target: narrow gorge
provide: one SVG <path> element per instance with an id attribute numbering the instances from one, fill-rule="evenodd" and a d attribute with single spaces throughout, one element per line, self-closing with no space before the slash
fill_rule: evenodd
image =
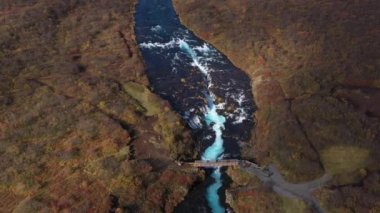
<path id="1" fill-rule="evenodd" d="M 193 129 L 193 133 L 197 144 L 201 150 L 201 159 L 205 161 L 213 161 L 225 158 L 240 158 L 240 146 L 248 140 L 254 123 L 253 118 L 253 113 L 255 109 L 250 84 L 250 80 L 246 74 L 237 68 L 222 54 L 212 46 L 198 38 L 181 24 L 173 8 L 171 0 L 140 0 L 137 6 L 136 13 L 136 35 L 138 43 L 147 66 L 147 74 L 153 90 L 162 97 L 170 102 L 174 108 L 186 121 L 189 127 Z M 196 190 L 202 191 L 204 195 L 190 193 L 184 203 L 177 208 L 177 212 L 201 212 L 209 207 L 213 213 L 225 212 L 226 205 L 224 200 L 222 199 L 227 182 L 224 178 L 224 171 L 220 168 L 206 170 L 208 177 L 207 184 L 199 186 Z"/>

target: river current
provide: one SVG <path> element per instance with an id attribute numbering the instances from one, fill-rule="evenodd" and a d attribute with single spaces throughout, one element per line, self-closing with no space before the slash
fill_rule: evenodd
<path id="1" fill-rule="evenodd" d="M 174 10 L 171 0 L 140 0 L 136 9 L 136 23 L 135 30 L 138 43 L 147 67 L 147 74 L 153 90 L 162 97 L 170 102 L 173 107 L 182 117 L 193 131 L 193 135 L 199 143 L 202 153 L 201 159 L 205 161 L 240 157 L 240 146 L 250 138 L 250 132 L 254 124 L 252 115 L 255 109 L 251 89 L 250 80 L 247 75 L 234 66 L 227 58 L 211 45 L 200 39 L 182 25 Z M 224 199 L 224 187 L 229 183 L 225 179 L 224 171 L 219 168 L 207 169 L 207 176 L 206 181 L 193 189 L 186 198 L 184 202 L 177 207 L 176 212 L 209 212 L 218 213 L 227 211 L 227 206 Z"/>

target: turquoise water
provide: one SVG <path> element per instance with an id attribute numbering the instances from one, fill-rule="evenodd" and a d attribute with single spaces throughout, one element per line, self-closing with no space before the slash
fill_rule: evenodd
<path id="1" fill-rule="evenodd" d="M 208 201 L 210 207 L 213 213 L 222 213 L 226 211 L 220 202 L 220 199 L 218 194 L 218 190 L 222 187 L 222 181 L 221 177 L 220 168 L 216 168 L 211 175 L 213 178 L 215 182 L 207 188 L 207 192 L 206 197 Z"/>
<path id="2" fill-rule="evenodd" d="M 202 156 L 202 160 L 207 161 L 214 161 L 222 158 L 224 151 L 223 141 L 222 136 L 222 132 L 224 128 L 224 123 L 226 122 L 226 118 L 218 113 L 213 99 L 214 95 L 211 91 L 207 91 L 209 95 L 205 94 L 207 99 L 208 105 L 204 115 L 204 119 L 207 125 L 211 127 L 215 134 L 215 138 L 213 143 L 205 150 Z M 222 182 L 221 177 L 220 168 L 218 168 L 213 171 L 211 175 L 215 182 L 209 186 L 206 193 L 206 198 L 213 213 L 221 213 L 226 212 L 220 201 L 218 191 L 222 186 Z M 212 81 L 211 77 L 209 73 L 209 69 L 203 65 L 199 62 L 199 58 L 194 50 L 189 46 L 187 42 L 180 40 L 179 45 L 180 49 L 186 53 L 193 60 L 192 64 L 196 67 L 206 76 L 207 80 L 207 85 L 209 89 L 212 85 Z"/>
<path id="3" fill-rule="evenodd" d="M 226 120 L 224 116 L 218 114 L 214 103 L 211 98 L 207 98 L 210 106 L 207 107 L 207 111 L 205 115 L 205 120 L 207 125 L 211 126 L 215 133 L 215 138 L 214 143 L 205 150 L 202 156 L 202 160 L 207 161 L 209 160 L 214 161 L 222 158 L 224 151 L 222 135 L 222 131 L 224 128 L 224 124 Z M 206 197 L 210 207 L 213 213 L 221 213 L 226 212 L 222 205 L 219 198 L 218 191 L 222 186 L 222 181 L 221 177 L 220 168 L 218 168 L 213 171 L 211 175 L 215 182 L 207 188 Z"/>
<path id="4" fill-rule="evenodd" d="M 249 78 L 214 47 L 198 38 L 181 24 L 173 8 L 171 0 L 139 0 L 136 12 L 136 23 L 135 30 L 138 43 L 147 67 L 147 76 L 154 91 L 170 102 L 173 107 L 182 117 L 193 130 L 194 137 L 202 151 L 201 159 L 206 161 L 227 158 L 239 158 L 240 154 L 239 144 L 249 139 L 253 123 L 252 115 L 254 110 L 254 106 L 250 82 Z M 224 193 L 223 171 L 218 168 L 208 169 L 205 184 L 201 184 L 190 192 L 185 201 L 177 208 L 176 212 L 210 212 L 217 213 L 226 212 L 227 206 L 220 196 Z"/>

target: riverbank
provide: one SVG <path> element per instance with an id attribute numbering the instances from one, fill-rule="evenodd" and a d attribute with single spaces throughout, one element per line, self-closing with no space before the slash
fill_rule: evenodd
<path id="1" fill-rule="evenodd" d="M 134 31 L 134 14 L 136 1 L 119 2 L 95 1 L 90 2 L 76 1 L 43 0 L 43 1 L 4 1 L 0 3 L 0 47 L 0 212 L 116 212 L 132 211 L 145 212 L 172 212 L 174 207 L 182 200 L 192 186 L 203 179 L 202 172 L 190 169 L 181 169 L 174 163 L 174 159 L 193 159 L 196 155 L 190 133 L 178 115 L 173 111 L 168 103 L 152 92 L 145 74 L 145 67 L 135 40 Z"/>
<path id="2" fill-rule="evenodd" d="M 380 196 L 379 184 L 372 185 L 379 180 L 379 160 L 380 122 L 377 101 L 380 91 L 377 59 L 379 42 L 378 37 L 379 28 L 376 24 L 378 3 L 374 1 L 348 2 L 315 2 L 307 4 L 303 2 L 263 1 L 226 1 L 222 4 L 218 1 L 185 1 L 175 0 L 174 4 L 181 21 L 198 36 L 218 48 L 237 66 L 249 74 L 252 80 L 253 93 L 258 110 L 255 114 L 257 122 L 252 141 L 242 150 L 246 158 L 254 159 L 262 165 L 274 163 L 289 182 L 298 182 L 311 180 L 327 172 L 334 175 L 332 186 L 319 190 L 316 194 L 323 206 L 330 211 L 377 211 L 379 207 L 376 201 Z M 235 182 L 227 197 L 233 207 L 238 211 L 279 212 L 283 211 L 306 212 L 304 204 L 281 198 L 262 189 L 255 179 L 248 178 L 238 171 L 232 169 L 229 173 Z M 252 190 L 239 190 L 242 186 Z M 252 203 L 258 203 L 253 208 Z"/>

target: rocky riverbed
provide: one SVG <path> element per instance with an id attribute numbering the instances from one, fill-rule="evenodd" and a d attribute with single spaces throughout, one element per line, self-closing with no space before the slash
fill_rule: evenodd
<path id="1" fill-rule="evenodd" d="M 254 96 L 258 109 L 255 115 L 257 122 L 251 144 L 243 149 L 246 158 L 255 159 L 260 165 L 275 164 L 288 181 L 299 182 L 311 180 L 326 172 L 335 175 L 330 185 L 314 193 L 324 208 L 331 212 L 380 212 L 379 158 L 380 142 L 380 119 L 378 98 L 380 93 L 379 52 L 379 2 L 370 0 L 342 2 L 343 1 L 267 1 L 227 0 L 222 2 L 217 0 L 204 1 L 198 0 L 174 0 L 174 4 L 183 24 L 227 55 L 232 62 L 251 76 Z M 303 212 L 308 211 L 304 203 L 280 197 L 259 185 L 258 181 L 238 169 L 228 170 L 234 182 L 227 197 L 232 207 L 238 212 Z"/>

